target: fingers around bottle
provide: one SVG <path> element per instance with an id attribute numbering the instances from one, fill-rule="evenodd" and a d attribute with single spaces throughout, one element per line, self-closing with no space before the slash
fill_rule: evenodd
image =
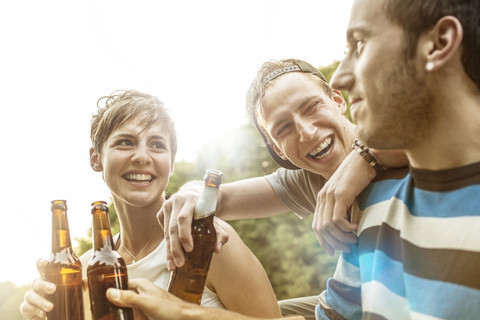
<path id="1" fill-rule="evenodd" d="M 39 279 L 35 279 L 32 283 L 32 287 L 33 291 L 37 292 L 40 294 L 52 294 L 56 291 L 56 287 L 55 284 L 43 280 L 38 278 Z"/>
<path id="2" fill-rule="evenodd" d="M 44 259 L 40 258 L 36 261 L 36 266 L 39 273 L 42 274 L 44 270 L 48 263 L 48 261 Z"/>
<path id="3" fill-rule="evenodd" d="M 46 318 L 46 312 L 45 312 L 26 302 L 23 302 L 20 306 L 19 310 L 22 316 L 27 319 L 34 320 L 40 319 L 43 320 Z"/>
<path id="4" fill-rule="evenodd" d="M 53 308 L 53 304 L 38 293 L 32 290 L 30 290 L 25 294 L 24 301 L 25 307 L 29 310 L 38 309 L 42 311 L 47 312 L 51 311 Z"/>
<path id="5" fill-rule="evenodd" d="M 177 218 L 178 234 L 179 240 L 183 248 L 187 252 L 193 251 L 193 239 L 191 234 L 193 217 L 193 211 L 191 211 L 185 207 L 183 207 L 180 212 Z M 173 224 L 171 221 L 170 228 Z"/>

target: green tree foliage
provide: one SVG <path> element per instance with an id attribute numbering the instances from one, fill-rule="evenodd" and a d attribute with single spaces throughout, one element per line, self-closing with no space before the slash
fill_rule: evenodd
<path id="1" fill-rule="evenodd" d="M 19 320 L 24 319 L 19 310 L 20 305 L 23 301 L 24 295 L 30 288 L 29 286 L 22 286 L 20 287 L 10 282 L 0 282 L 0 319 Z"/>

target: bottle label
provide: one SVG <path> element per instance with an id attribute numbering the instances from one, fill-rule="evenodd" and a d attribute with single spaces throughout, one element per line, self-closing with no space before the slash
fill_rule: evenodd
<path id="1" fill-rule="evenodd" d="M 207 186 L 215 188 L 218 188 L 221 183 L 221 178 L 223 174 L 223 173 L 217 170 L 212 169 L 208 169 L 204 178 L 205 184 Z"/>

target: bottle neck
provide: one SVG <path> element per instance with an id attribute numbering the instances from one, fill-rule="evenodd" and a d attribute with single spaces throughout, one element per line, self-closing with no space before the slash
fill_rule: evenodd
<path id="1" fill-rule="evenodd" d="M 195 220 L 204 218 L 214 214 L 216 209 L 218 192 L 220 190 L 216 187 L 211 187 L 204 185 L 201 193 L 196 205 L 194 218 Z"/>
<path id="2" fill-rule="evenodd" d="M 52 252 L 57 252 L 63 249 L 68 248 L 72 248 L 72 243 L 70 240 L 70 232 L 68 228 L 68 224 L 67 215 L 66 211 L 60 210 L 52 210 Z"/>
<path id="3" fill-rule="evenodd" d="M 93 236 L 93 247 L 96 252 L 104 248 L 108 247 L 114 250 L 114 244 L 111 229 L 107 212 L 100 210 L 95 210 L 92 215 L 93 215 L 93 224 L 92 228 Z"/>

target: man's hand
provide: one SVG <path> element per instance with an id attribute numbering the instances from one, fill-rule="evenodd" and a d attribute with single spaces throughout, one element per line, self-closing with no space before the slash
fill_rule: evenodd
<path id="1" fill-rule="evenodd" d="M 376 175 L 375 171 L 357 152 L 352 151 L 345 159 L 317 195 L 317 203 L 312 224 L 312 228 L 315 232 L 318 241 L 322 247 L 326 250 L 329 255 L 333 255 L 336 249 L 348 252 L 350 251 L 349 243 L 357 243 L 355 232 L 359 225 L 350 223 L 347 219 L 348 211 L 354 202 L 356 197 L 372 180 Z"/>
<path id="2" fill-rule="evenodd" d="M 185 185 L 175 194 L 170 197 L 163 205 L 157 216 L 158 221 L 164 230 L 167 252 L 167 261 L 168 269 L 171 271 L 178 267 L 183 266 L 185 259 L 184 252 L 191 252 L 193 249 L 193 240 L 191 234 L 191 227 L 194 214 L 195 206 L 199 196 L 203 182 L 199 181 L 195 181 Z M 218 253 L 223 245 L 228 241 L 228 234 L 215 222 L 215 227 L 217 234 L 217 242 L 215 250 Z"/>
<path id="3" fill-rule="evenodd" d="M 182 312 L 195 305 L 183 301 L 161 289 L 146 279 L 133 279 L 129 281 L 129 290 L 107 289 L 107 298 L 113 303 L 121 307 L 129 307 L 134 309 L 134 319 L 150 319 L 154 320 L 171 319 L 182 319 Z"/>
<path id="4" fill-rule="evenodd" d="M 23 316 L 27 319 L 37 320 L 42 319 L 46 319 L 46 313 L 53 309 L 53 305 L 51 302 L 44 298 L 44 295 L 49 294 L 53 294 L 56 290 L 55 284 L 48 282 L 39 278 L 32 281 L 32 288 L 24 295 L 24 300 L 20 306 L 20 311 Z M 42 274 L 45 267 L 47 266 L 48 262 L 43 259 L 39 259 L 36 263 L 38 272 Z"/>

